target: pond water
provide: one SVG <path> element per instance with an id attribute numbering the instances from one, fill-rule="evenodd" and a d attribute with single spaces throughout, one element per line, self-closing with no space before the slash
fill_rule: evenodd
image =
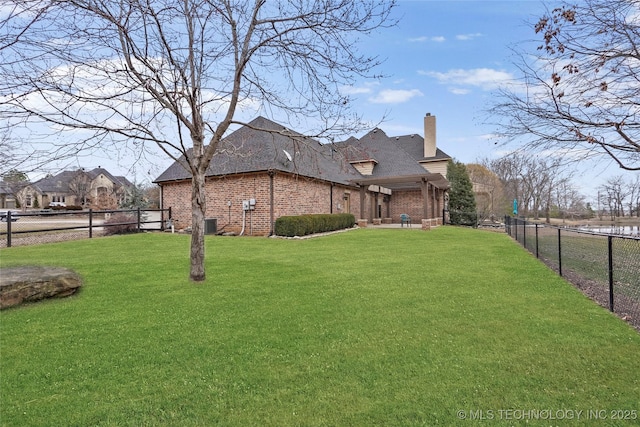
<path id="1" fill-rule="evenodd" d="M 601 226 L 585 226 L 579 227 L 580 230 L 592 232 L 597 233 L 610 234 L 640 237 L 640 225 L 624 225 L 626 226 L 616 225 L 605 226 L 599 225 Z"/>

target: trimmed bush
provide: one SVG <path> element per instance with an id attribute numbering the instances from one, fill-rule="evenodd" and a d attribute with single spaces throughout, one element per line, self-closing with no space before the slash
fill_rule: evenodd
<path id="1" fill-rule="evenodd" d="M 122 213 L 117 213 L 112 215 L 111 215 L 109 219 L 105 220 L 104 224 L 104 235 L 126 234 L 138 232 L 138 227 L 137 220 L 136 216 L 132 214 Z"/>
<path id="2" fill-rule="evenodd" d="M 477 227 L 478 221 L 478 216 L 476 212 L 452 211 L 450 211 L 450 223 L 453 225 L 461 225 L 466 226 Z"/>
<path id="3" fill-rule="evenodd" d="M 300 236 L 349 228 L 355 226 L 355 218 L 353 214 L 310 214 L 312 215 L 288 216 L 283 216 L 277 219 L 275 223 L 275 234 L 279 236 L 291 237 L 296 236 Z"/>

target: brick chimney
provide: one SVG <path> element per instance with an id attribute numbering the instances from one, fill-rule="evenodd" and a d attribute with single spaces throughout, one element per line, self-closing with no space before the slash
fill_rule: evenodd
<path id="1" fill-rule="evenodd" d="M 436 117 L 431 115 L 430 113 L 427 113 L 424 119 L 424 158 L 434 157 L 436 154 Z"/>

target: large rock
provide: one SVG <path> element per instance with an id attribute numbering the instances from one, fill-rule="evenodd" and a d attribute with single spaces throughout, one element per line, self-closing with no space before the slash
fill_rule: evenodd
<path id="1" fill-rule="evenodd" d="M 20 267 L 0 268 L 0 309 L 11 307 L 26 302 L 38 301 L 46 298 L 65 297 L 73 294 L 81 287 L 82 283 L 80 276 L 67 268 L 34 266 L 24 266 Z"/>

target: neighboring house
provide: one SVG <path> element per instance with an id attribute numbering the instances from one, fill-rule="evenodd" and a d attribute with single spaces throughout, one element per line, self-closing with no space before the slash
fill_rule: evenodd
<path id="1" fill-rule="evenodd" d="M 87 172 L 83 169 L 62 172 L 56 175 L 50 175 L 26 186 L 20 190 L 17 194 L 22 206 L 26 208 L 45 208 L 51 206 L 75 206 L 105 208 L 115 207 L 123 201 L 128 189 L 132 184 L 124 177 L 112 175 L 105 169 L 99 167 Z"/>
<path id="2" fill-rule="evenodd" d="M 359 139 L 353 138 L 334 144 L 322 144 L 262 117 L 258 118 L 224 138 L 207 171 L 206 186 L 207 218 L 216 219 L 218 230 L 232 231 L 255 235 L 273 235 L 275 220 L 281 216 L 321 213 L 352 213 L 358 219 L 399 223 L 401 213 L 409 214 L 415 223 L 423 219 L 441 220 L 446 189 L 450 188 L 446 176 L 446 165 L 450 157 L 436 147 L 435 134 L 435 116 L 426 115 L 424 124 L 426 138 L 416 135 L 389 137 L 380 129 L 375 129 Z M 180 228 L 191 226 L 191 173 L 180 164 L 181 159 L 173 164 L 154 181 L 161 186 L 161 208 L 172 208 L 172 217 Z"/>
<path id="3" fill-rule="evenodd" d="M 16 200 L 13 193 L 14 193 L 12 184 L 4 181 L 0 181 L 0 209 L 12 209 L 16 208 Z"/>

